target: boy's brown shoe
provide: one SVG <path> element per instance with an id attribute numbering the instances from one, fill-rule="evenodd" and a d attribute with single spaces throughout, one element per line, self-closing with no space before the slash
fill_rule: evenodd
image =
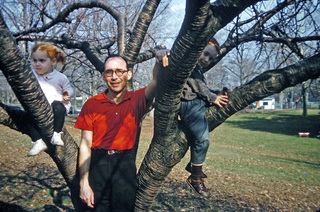
<path id="1" fill-rule="evenodd" d="M 189 186 L 198 194 L 202 196 L 206 197 L 210 196 L 210 193 L 207 188 L 206 188 L 202 179 L 195 179 L 191 177 L 193 176 L 189 176 L 186 181 Z"/>

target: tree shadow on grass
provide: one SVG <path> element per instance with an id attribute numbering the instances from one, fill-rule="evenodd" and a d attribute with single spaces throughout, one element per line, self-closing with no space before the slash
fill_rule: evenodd
<path id="1" fill-rule="evenodd" d="M 0 209 L 1 211 L 10 212 L 26 212 L 29 210 L 26 210 L 22 207 L 18 205 L 14 204 L 12 204 L 0 201 Z"/>
<path id="2" fill-rule="evenodd" d="M 69 190 L 64 180 L 58 170 L 53 170 L 45 164 L 38 164 L 33 166 L 28 166 L 27 170 L 20 170 L 16 168 L 6 167 L 1 167 L 0 180 L 0 211 L 62 211 L 60 210 L 69 211 L 74 211 L 71 203 Z"/>
<path id="3" fill-rule="evenodd" d="M 240 204 L 236 203 L 232 197 L 225 198 L 218 192 L 212 193 L 210 197 L 206 198 L 200 196 L 193 191 L 191 189 L 185 182 L 178 181 L 174 181 L 171 179 L 164 182 L 162 189 L 157 196 L 155 202 L 152 206 L 151 211 L 161 212 L 186 211 L 222 211 L 226 212 L 230 211 L 247 211 L 255 207 L 253 207 L 247 204 Z"/>
<path id="4" fill-rule="evenodd" d="M 309 115 L 306 117 L 295 115 L 286 114 L 282 114 L 274 112 L 275 113 L 269 113 L 261 115 L 261 112 L 259 115 L 258 113 L 248 114 L 248 116 L 242 116 L 240 120 L 226 120 L 225 124 L 240 128 L 256 131 L 263 131 L 273 133 L 298 136 L 298 132 L 309 132 L 311 137 L 315 137 L 319 135 L 320 127 L 320 115 Z"/>

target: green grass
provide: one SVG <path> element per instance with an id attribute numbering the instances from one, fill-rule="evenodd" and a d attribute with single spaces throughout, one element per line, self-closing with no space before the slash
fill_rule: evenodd
<path id="1" fill-rule="evenodd" d="M 204 171 L 209 177 L 204 181 L 213 194 L 210 198 L 203 198 L 196 196 L 186 184 L 184 180 L 190 175 L 184 169 L 190 158 L 189 152 L 173 169 L 165 181 L 150 211 L 305 211 L 318 211 L 320 195 L 320 139 L 315 137 L 320 129 L 320 110 L 308 110 L 308 116 L 304 118 L 301 110 L 293 110 L 258 113 L 238 113 L 232 116 L 210 134 L 211 142 L 206 161 L 204 165 Z M 13 204 L 35 211 L 57 211 L 50 208 L 67 208 L 72 207 L 69 198 L 66 194 L 68 189 L 52 192 L 56 185 L 61 186 L 62 179 L 50 158 L 44 154 L 39 154 L 38 158 L 29 158 L 25 155 L 31 147 L 30 138 L 1 125 L 0 130 L 1 137 L 0 144 L 4 146 L 3 155 L 2 178 L 3 184 L 0 194 L 2 202 Z M 143 122 L 137 159 L 137 165 L 139 166 L 150 144 L 153 133 L 153 118 L 147 117 Z M 76 142 L 80 142 L 80 130 L 72 128 L 77 116 L 67 116 L 66 125 Z M 310 137 L 299 137 L 297 133 L 303 131 L 310 132 Z M 21 183 L 20 179 L 26 179 Z"/>
<path id="2" fill-rule="evenodd" d="M 231 117 L 225 122 L 211 133 L 211 145 L 207 156 L 206 165 L 212 166 L 217 170 L 239 173 L 243 176 L 259 177 L 260 176 L 266 177 L 272 180 L 277 180 L 281 179 L 296 182 L 305 183 L 309 185 L 320 185 L 320 139 L 315 137 L 320 129 L 319 110 L 308 110 L 308 117 L 301 117 L 302 110 L 293 110 L 295 111 L 264 113 L 238 113 Z M 310 132 L 310 137 L 299 137 L 297 132 Z"/>
<path id="3" fill-rule="evenodd" d="M 320 129 L 320 110 L 313 110 L 309 109 L 307 118 L 302 116 L 302 110 L 279 111 L 260 113 L 238 113 L 232 116 L 216 129 L 210 133 L 210 145 L 205 164 L 206 169 L 211 171 L 231 173 L 245 178 L 250 177 L 257 178 L 262 177 L 270 181 L 275 181 L 284 180 L 292 182 L 305 183 L 309 185 L 320 185 L 320 139 L 316 138 Z M 138 164 L 142 159 L 150 143 L 151 137 L 146 139 L 142 132 L 137 159 Z M 190 158 L 188 151 L 186 155 L 174 169 L 183 171 Z M 299 137 L 298 132 L 310 132 L 310 137 Z"/>

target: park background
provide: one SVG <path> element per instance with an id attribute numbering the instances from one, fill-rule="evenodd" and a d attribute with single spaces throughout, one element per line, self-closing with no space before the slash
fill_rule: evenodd
<path id="1" fill-rule="evenodd" d="M 153 211 L 318 211 L 320 207 L 319 199 L 319 140 L 317 136 L 319 132 L 319 79 L 309 81 L 287 89 L 270 97 L 275 100 L 275 108 L 269 111 L 263 107 L 254 108 L 256 104 L 250 105 L 244 110 L 233 116 L 211 133 L 211 145 L 205 171 L 210 176 L 206 183 L 213 193 L 212 197 L 208 199 L 199 198 L 186 187 L 185 180 L 188 174 L 184 169 L 189 157 L 189 153 L 172 171 L 165 182 L 152 208 Z M 10 208 L 14 211 L 65 211 L 72 210 L 67 187 L 51 158 L 44 153 L 34 158 L 28 158 L 26 154 L 31 146 L 29 138 L 19 133 L 1 125 L 1 187 L 0 200 L 1 208 Z M 281 50 L 271 47 L 269 61 L 257 58 L 259 43 L 251 42 L 241 46 L 230 53 L 207 74 L 209 88 L 220 89 L 225 86 L 232 89 L 245 84 L 256 76 L 268 69 L 278 67 L 279 63 L 272 49 Z M 57 68 L 67 75 L 75 89 L 76 95 L 72 101 L 73 113 L 78 113 L 86 99 L 93 95 L 102 91 L 106 88 L 99 74 L 90 66 L 81 66 L 74 61 L 69 60 L 66 66 Z M 161 10 L 164 18 L 159 15 L 154 25 L 151 29 L 153 39 L 170 47 L 178 32 L 171 29 L 180 27 L 183 16 L 184 3 L 172 1 L 167 10 Z M 135 66 L 134 88 L 145 86 L 150 80 L 154 59 Z M 150 143 L 153 130 L 153 117 L 147 117 L 143 123 L 143 127 L 137 161 L 138 166 Z M 0 71 L 0 100 L 5 104 L 21 107 Z M 73 129 L 73 124 L 78 114 L 67 116 L 67 126 L 73 137 L 79 142 L 80 132 Z M 221 43 L 227 39 L 229 27 L 217 32 L 217 40 Z M 307 111 L 303 116 L 301 95 L 304 91 Z M 68 58 L 77 58 L 86 64 L 86 58 L 81 58 L 69 53 Z M 299 137 L 298 132 L 310 132 L 309 137 Z M 1 6 L 6 5 L 11 1 L 1 0 Z M 319 21 L 319 13 L 315 13 L 315 19 Z M 320 2 L 312 1 L 315 7 Z M 146 45 L 144 49 L 150 47 Z"/>
<path id="2" fill-rule="evenodd" d="M 302 109 L 294 110 L 293 109 L 277 111 L 258 110 L 254 112 L 242 111 L 231 117 L 211 133 L 211 142 L 204 170 L 208 177 L 205 182 L 213 195 L 209 198 L 203 198 L 194 193 L 187 185 L 185 181 L 189 174 L 184 168 L 189 161 L 189 151 L 182 161 L 175 166 L 165 181 L 150 211 L 319 211 L 320 207 L 320 140 L 318 136 L 320 125 L 320 109 L 309 109 L 307 118 L 302 116 Z M 1 125 L 0 156 L 0 207 L 6 211 L 73 211 L 69 190 L 51 158 L 45 152 L 33 157 L 27 157 L 27 153 L 31 146 L 30 140 L 27 136 Z M 137 166 L 139 166 L 150 143 L 153 133 L 153 120 L 152 116 L 147 116 L 143 122 L 139 148 L 137 156 Z M 68 115 L 66 125 L 76 142 L 80 142 L 80 131 L 72 127 L 78 115 Z M 299 137 L 299 132 L 310 132 L 309 137 Z"/>
<path id="3" fill-rule="evenodd" d="M 292 64 L 300 59 L 295 56 L 290 56 L 290 49 L 281 46 L 271 45 L 262 47 L 260 42 L 244 42 L 230 52 L 206 74 L 207 86 L 213 90 L 221 90 L 224 86 L 231 90 L 244 85 L 257 76 L 265 71 Z M 104 91 L 107 87 L 100 74 L 93 66 L 88 63 L 88 59 L 77 51 L 63 48 L 67 56 L 67 60 L 65 66 L 57 66 L 57 70 L 65 74 L 70 81 L 75 91 L 71 113 L 79 113 L 84 102 L 90 97 Z M 160 5 L 146 37 L 141 51 L 145 51 L 157 45 L 163 44 L 170 50 L 178 34 L 185 15 L 185 0 L 163 0 Z M 274 109 L 302 108 L 304 104 L 310 108 L 319 108 L 320 100 L 320 79 L 313 79 L 284 90 L 277 94 L 267 97 L 274 99 Z M 97 10 L 74 13 L 74 19 L 87 15 L 82 21 L 84 26 L 80 26 L 72 38 L 84 39 L 93 43 L 97 41 L 101 43 L 111 40 L 116 27 L 114 23 L 104 26 L 102 32 L 93 32 L 98 38 L 92 39 L 93 35 L 89 35 L 86 25 L 97 25 L 99 19 L 109 21 L 109 17 L 98 9 Z M 26 21 L 34 16 L 33 5 L 27 7 L 25 12 L 22 6 L 25 2 L 18 0 L 12 1 L 0 0 L 4 14 L 8 14 L 6 22 L 11 30 L 20 31 L 15 27 L 28 28 L 30 22 Z M 135 90 L 147 85 L 152 78 L 152 69 L 156 61 L 152 59 L 139 64 L 134 67 L 133 86 Z M 214 36 L 221 45 L 228 39 L 236 21 L 249 19 L 256 14 L 248 8 L 235 20 L 222 29 Z M 115 4 L 119 10 L 124 12 L 131 19 L 129 25 L 134 24 L 135 11 L 139 9 L 143 1 L 136 0 L 128 1 L 109 1 L 110 4 Z M 11 89 L 1 71 L 0 74 L 0 101 L 8 105 L 20 105 L 15 95 Z M 299 19 L 298 34 L 289 36 L 304 37 L 319 31 L 314 29 L 318 26 L 319 22 L 313 21 L 314 28 L 309 19 Z M 306 7 L 310 7 L 310 20 L 316 20 L 320 20 L 319 1 L 311 0 Z M 21 49 L 30 63 L 29 51 L 34 42 L 19 42 Z M 316 48 L 318 42 L 313 42 L 301 47 L 301 51 L 307 55 L 312 53 L 308 48 Z M 55 0 L 47 3 L 54 3 L 59 12 L 67 3 L 62 0 Z M 272 0 L 261 5 L 261 10 L 276 6 L 279 2 Z M 270 20 L 270 25 L 280 22 L 290 22 L 281 16 L 276 20 Z M 54 29 L 52 34 L 58 34 L 70 29 Z M 245 31 L 250 29 L 251 25 L 239 27 L 239 31 Z M 256 101 L 246 109 L 251 109 L 256 106 Z M 113 45 L 108 51 L 117 51 Z M 26 17 L 20 21 L 22 11 Z M 98 34 L 104 34 L 100 39 Z M 261 103 L 258 108 L 263 109 Z"/>

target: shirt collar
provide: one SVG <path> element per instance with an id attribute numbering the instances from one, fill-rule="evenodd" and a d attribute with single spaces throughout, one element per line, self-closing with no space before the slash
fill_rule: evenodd
<path id="1" fill-rule="evenodd" d="M 46 74 L 42 75 L 39 75 L 36 71 L 37 74 L 47 80 L 49 80 L 53 78 L 54 78 L 54 77 L 56 70 L 54 70 Z"/>
<path id="2" fill-rule="evenodd" d="M 108 88 L 102 93 L 104 100 L 103 102 L 106 103 L 111 103 L 115 104 L 114 102 L 109 99 L 108 98 L 106 95 L 107 91 L 108 93 Z M 120 101 L 118 105 L 125 101 L 130 100 L 131 98 L 131 92 L 130 92 L 127 90 L 125 95 L 123 99 Z"/>

